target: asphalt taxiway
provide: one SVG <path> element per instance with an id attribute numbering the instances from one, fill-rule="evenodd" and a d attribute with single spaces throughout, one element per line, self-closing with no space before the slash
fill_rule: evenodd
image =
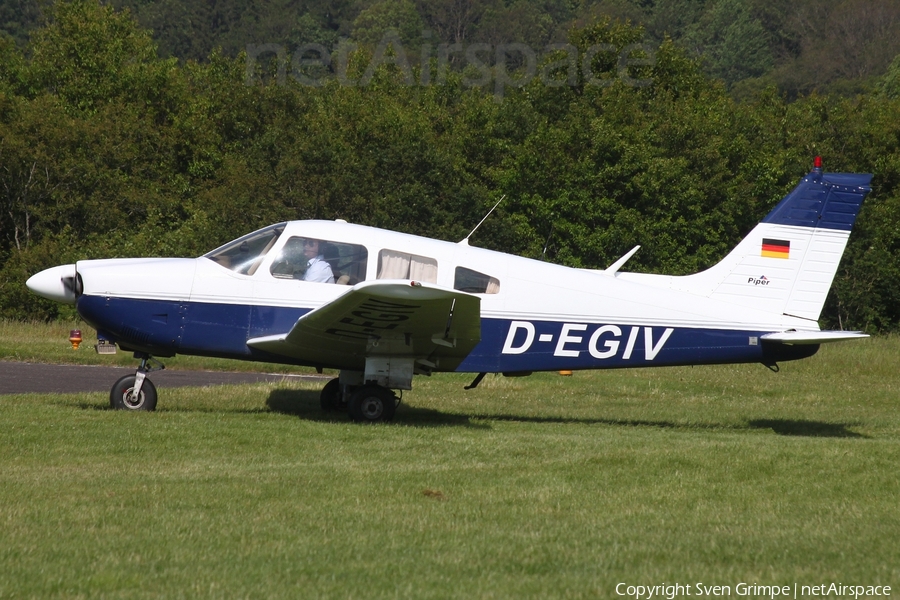
<path id="1" fill-rule="evenodd" d="M 135 368 L 121 367 L 43 364 L 9 361 L 0 361 L 0 394 L 100 392 L 108 392 L 114 383 L 121 377 L 135 372 Z M 308 380 L 324 382 L 334 376 L 318 375 L 272 374 L 256 373 L 165 370 L 152 372 L 151 377 L 156 387 L 198 387 L 215 385 Z"/>

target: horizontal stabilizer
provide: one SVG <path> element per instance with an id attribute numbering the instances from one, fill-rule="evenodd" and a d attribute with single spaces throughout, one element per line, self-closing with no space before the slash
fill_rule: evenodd
<path id="1" fill-rule="evenodd" d="M 869 337 L 868 335 L 858 331 L 801 331 L 791 330 L 778 333 L 772 333 L 761 336 L 761 339 L 766 342 L 772 342 L 790 345 L 807 345 L 860 339 Z"/>

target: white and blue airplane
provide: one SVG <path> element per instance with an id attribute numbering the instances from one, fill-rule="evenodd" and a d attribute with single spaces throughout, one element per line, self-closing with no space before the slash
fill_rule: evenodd
<path id="1" fill-rule="evenodd" d="M 867 337 L 859 332 L 821 331 L 817 322 L 862 202 L 870 190 L 870 174 L 823 173 L 818 157 L 815 168 L 719 263 L 695 275 L 671 276 L 619 272 L 636 248 L 604 270 L 576 269 L 469 246 L 468 241 L 451 243 L 338 221 L 296 221 L 279 223 L 241 237 L 198 258 L 151 258 L 88 260 L 47 269 L 28 279 L 27 286 L 40 296 L 76 305 L 79 315 L 105 338 L 142 360 L 135 374 L 122 377 L 111 389 L 111 406 L 121 409 L 154 410 L 158 394 L 146 374 L 161 365 L 155 358 L 189 354 L 337 369 L 341 374 L 324 386 L 320 402 L 325 410 L 346 409 L 355 422 L 390 421 L 398 403 L 394 390 L 409 390 L 415 374 L 462 372 L 477 374 L 469 389 L 476 386 L 487 372 L 515 375 L 544 371 L 759 362 L 774 369 L 778 362 L 810 357 L 822 343 Z"/>

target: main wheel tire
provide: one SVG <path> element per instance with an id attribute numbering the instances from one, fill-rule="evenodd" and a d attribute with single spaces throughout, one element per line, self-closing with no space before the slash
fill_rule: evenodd
<path id="1" fill-rule="evenodd" d="M 145 378 L 141 387 L 140 393 L 137 399 L 132 399 L 132 393 L 135 386 L 136 379 L 136 375 L 128 375 L 119 379 L 112 388 L 110 394 L 110 403 L 112 408 L 118 410 L 152 411 L 155 410 L 157 403 L 157 392 L 154 384 L 147 378 Z"/>
<path id="2" fill-rule="evenodd" d="M 348 407 L 350 416 L 353 421 L 364 423 L 372 423 L 387 422 L 393 419 L 396 409 L 396 397 L 392 391 L 383 387 L 375 385 L 366 385 L 355 391 L 350 398 Z"/>
<path id="3" fill-rule="evenodd" d="M 342 391 L 340 386 L 339 377 L 329 381 L 323 388 L 320 394 L 320 404 L 322 409 L 327 412 L 342 410 L 345 408 L 342 401 Z"/>

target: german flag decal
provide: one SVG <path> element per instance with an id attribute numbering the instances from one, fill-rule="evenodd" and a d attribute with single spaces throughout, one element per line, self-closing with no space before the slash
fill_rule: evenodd
<path id="1" fill-rule="evenodd" d="M 790 241 L 763 238 L 762 243 L 761 256 L 765 257 L 789 259 Z"/>

